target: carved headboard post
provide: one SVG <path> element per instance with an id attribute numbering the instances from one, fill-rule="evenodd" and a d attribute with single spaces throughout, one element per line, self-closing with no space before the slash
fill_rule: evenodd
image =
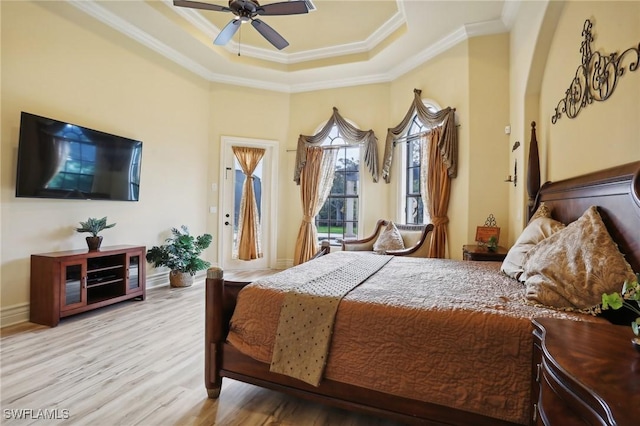
<path id="1" fill-rule="evenodd" d="M 536 136 L 536 122 L 532 120 L 531 127 L 531 139 L 529 147 L 529 152 L 527 174 L 528 209 L 528 215 L 527 219 L 530 219 L 534 213 L 536 208 L 535 202 L 540 188 L 540 168 L 538 148 L 538 144 Z"/>

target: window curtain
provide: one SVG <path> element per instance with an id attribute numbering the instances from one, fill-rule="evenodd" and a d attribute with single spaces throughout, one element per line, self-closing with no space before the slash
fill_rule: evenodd
<path id="1" fill-rule="evenodd" d="M 319 147 L 311 147 L 306 149 L 306 163 L 300 175 L 300 192 L 303 210 L 303 218 L 296 241 L 294 257 L 294 265 L 301 264 L 312 258 L 317 250 L 317 229 L 313 220 L 329 195 L 333 183 L 335 168 L 335 163 L 338 152 L 334 149 L 323 149 Z"/>
<path id="2" fill-rule="evenodd" d="M 294 174 L 294 180 L 299 186 L 301 183 L 301 173 L 308 161 L 307 152 L 307 147 L 320 146 L 326 138 L 335 124 L 338 128 L 347 144 L 361 144 L 365 145 L 365 156 L 364 160 L 367 167 L 373 178 L 374 183 L 378 181 L 379 174 L 378 165 L 378 155 L 377 138 L 373 130 L 369 130 L 365 131 L 358 129 L 346 121 L 339 113 L 337 108 L 333 107 L 333 111 L 332 115 L 320 132 L 311 136 L 300 135 L 298 141 Z"/>
<path id="3" fill-rule="evenodd" d="M 457 174 L 457 160 L 458 142 L 457 133 L 455 127 L 455 109 L 448 107 L 435 113 L 431 112 L 423 103 L 421 97 L 421 90 L 414 88 L 414 99 L 410 108 L 400 124 L 393 128 L 388 129 L 385 146 L 385 151 L 383 161 L 382 176 L 386 183 L 390 183 L 390 175 L 391 165 L 393 158 L 393 150 L 396 140 L 408 129 L 414 114 L 417 114 L 419 119 L 425 127 L 430 128 L 440 127 L 442 129 L 437 143 L 437 147 L 441 160 L 446 167 L 447 173 L 450 178 L 455 178 Z"/>
<path id="4" fill-rule="evenodd" d="M 238 223 L 237 255 L 239 260 L 249 260 L 261 258 L 263 254 L 261 248 L 260 227 L 260 223 L 258 210 L 254 192 L 254 178 L 253 173 L 264 155 L 265 150 L 260 148 L 241 147 L 233 146 L 232 150 L 239 163 L 246 178 L 243 186 Z"/>
<path id="5" fill-rule="evenodd" d="M 444 258 L 446 253 L 447 227 L 449 220 L 447 214 L 450 195 L 451 179 L 449 175 L 447 166 L 438 154 L 439 142 L 443 129 L 434 127 L 426 137 L 421 140 L 423 154 L 421 168 L 421 194 L 425 209 L 428 213 L 431 222 L 434 226 L 430 248 L 429 257 L 436 258 Z"/>

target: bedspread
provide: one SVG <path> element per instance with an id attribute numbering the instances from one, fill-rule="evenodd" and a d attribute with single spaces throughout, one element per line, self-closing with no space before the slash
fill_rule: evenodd
<path id="1" fill-rule="evenodd" d="M 524 285 L 500 273 L 498 262 L 478 262 L 402 257 L 395 257 L 379 271 L 343 298 L 336 315 L 333 334 L 325 371 L 325 378 L 387 393 L 469 411 L 521 424 L 527 424 L 529 411 L 533 328 L 530 321 L 533 317 L 552 317 L 592 321 L 606 320 L 582 314 L 556 311 L 524 304 Z M 286 291 L 352 260 L 356 256 L 374 256 L 368 253 L 338 251 L 250 284 L 240 292 L 227 340 L 241 352 L 265 363 L 270 363 L 280 310 Z"/>

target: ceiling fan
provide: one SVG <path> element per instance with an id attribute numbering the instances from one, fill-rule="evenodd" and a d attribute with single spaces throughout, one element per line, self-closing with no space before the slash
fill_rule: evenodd
<path id="1" fill-rule="evenodd" d="M 228 7 L 188 0 L 174 0 L 173 4 L 176 6 L 215 11 L 224 12 L 231 12 L 236 16 L 228 23 L 218 35 L 214 41 L 215 45 L 224 45 L 230 40 L 240 27 L 242 23 L 250 21 L 253 27 L 268 41 L 275 47 L 280 50 L 290 44 L 277 32 L 271 27 L 261 20 L 255 17 L 259 15 L 288 15 L 308 13 L 309 10 L 305 1 L 287 1 L 262 5 L 262 6 L 255 0 L 229 0 Z"/>

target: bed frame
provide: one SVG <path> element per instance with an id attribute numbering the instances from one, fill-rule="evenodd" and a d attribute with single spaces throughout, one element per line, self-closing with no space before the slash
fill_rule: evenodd
<path id="1" fill-rule="evenodd" d="M 269 364 L 257 361 L 241 353 L 225 341 L 240 285 L 225 286 L 222 268 L 210 268 L 207 274 L 206 285 L 205 371 L 205 383 L 210 399 L 219 397 L 223 377 L 229 378 L 290 394 L 317 402 L 324 403 L 350 410 L 364 412 L 411 424 L 434 425 L 512 425 L 512 423 L 487 417 L 469 412 L 392 395 L 330 380 L 323 380 L 317 388 L 289 377 L 269 372 Z M 539 184 L 539 167 L 537 163 L 537 143 L 531 143 L 535 145 L 534 164 L 529 170 L 529 184 L 539 194 L 532 198 L 529 209 L 532 213 L 542 200 L 553 209 L 553 217 L 565 223 L 575 220 L 591 205 L 598 205 L 604 220 L 611 234 L 635 271 L 640 270 L 640 161 L 556 183 L 546 183 L 538 192 L 535 186 Z M 532 142 L 535 142 L 535 123 L 532 132 Z M 537 184 L 534 173 L 538 173 Z"/>

